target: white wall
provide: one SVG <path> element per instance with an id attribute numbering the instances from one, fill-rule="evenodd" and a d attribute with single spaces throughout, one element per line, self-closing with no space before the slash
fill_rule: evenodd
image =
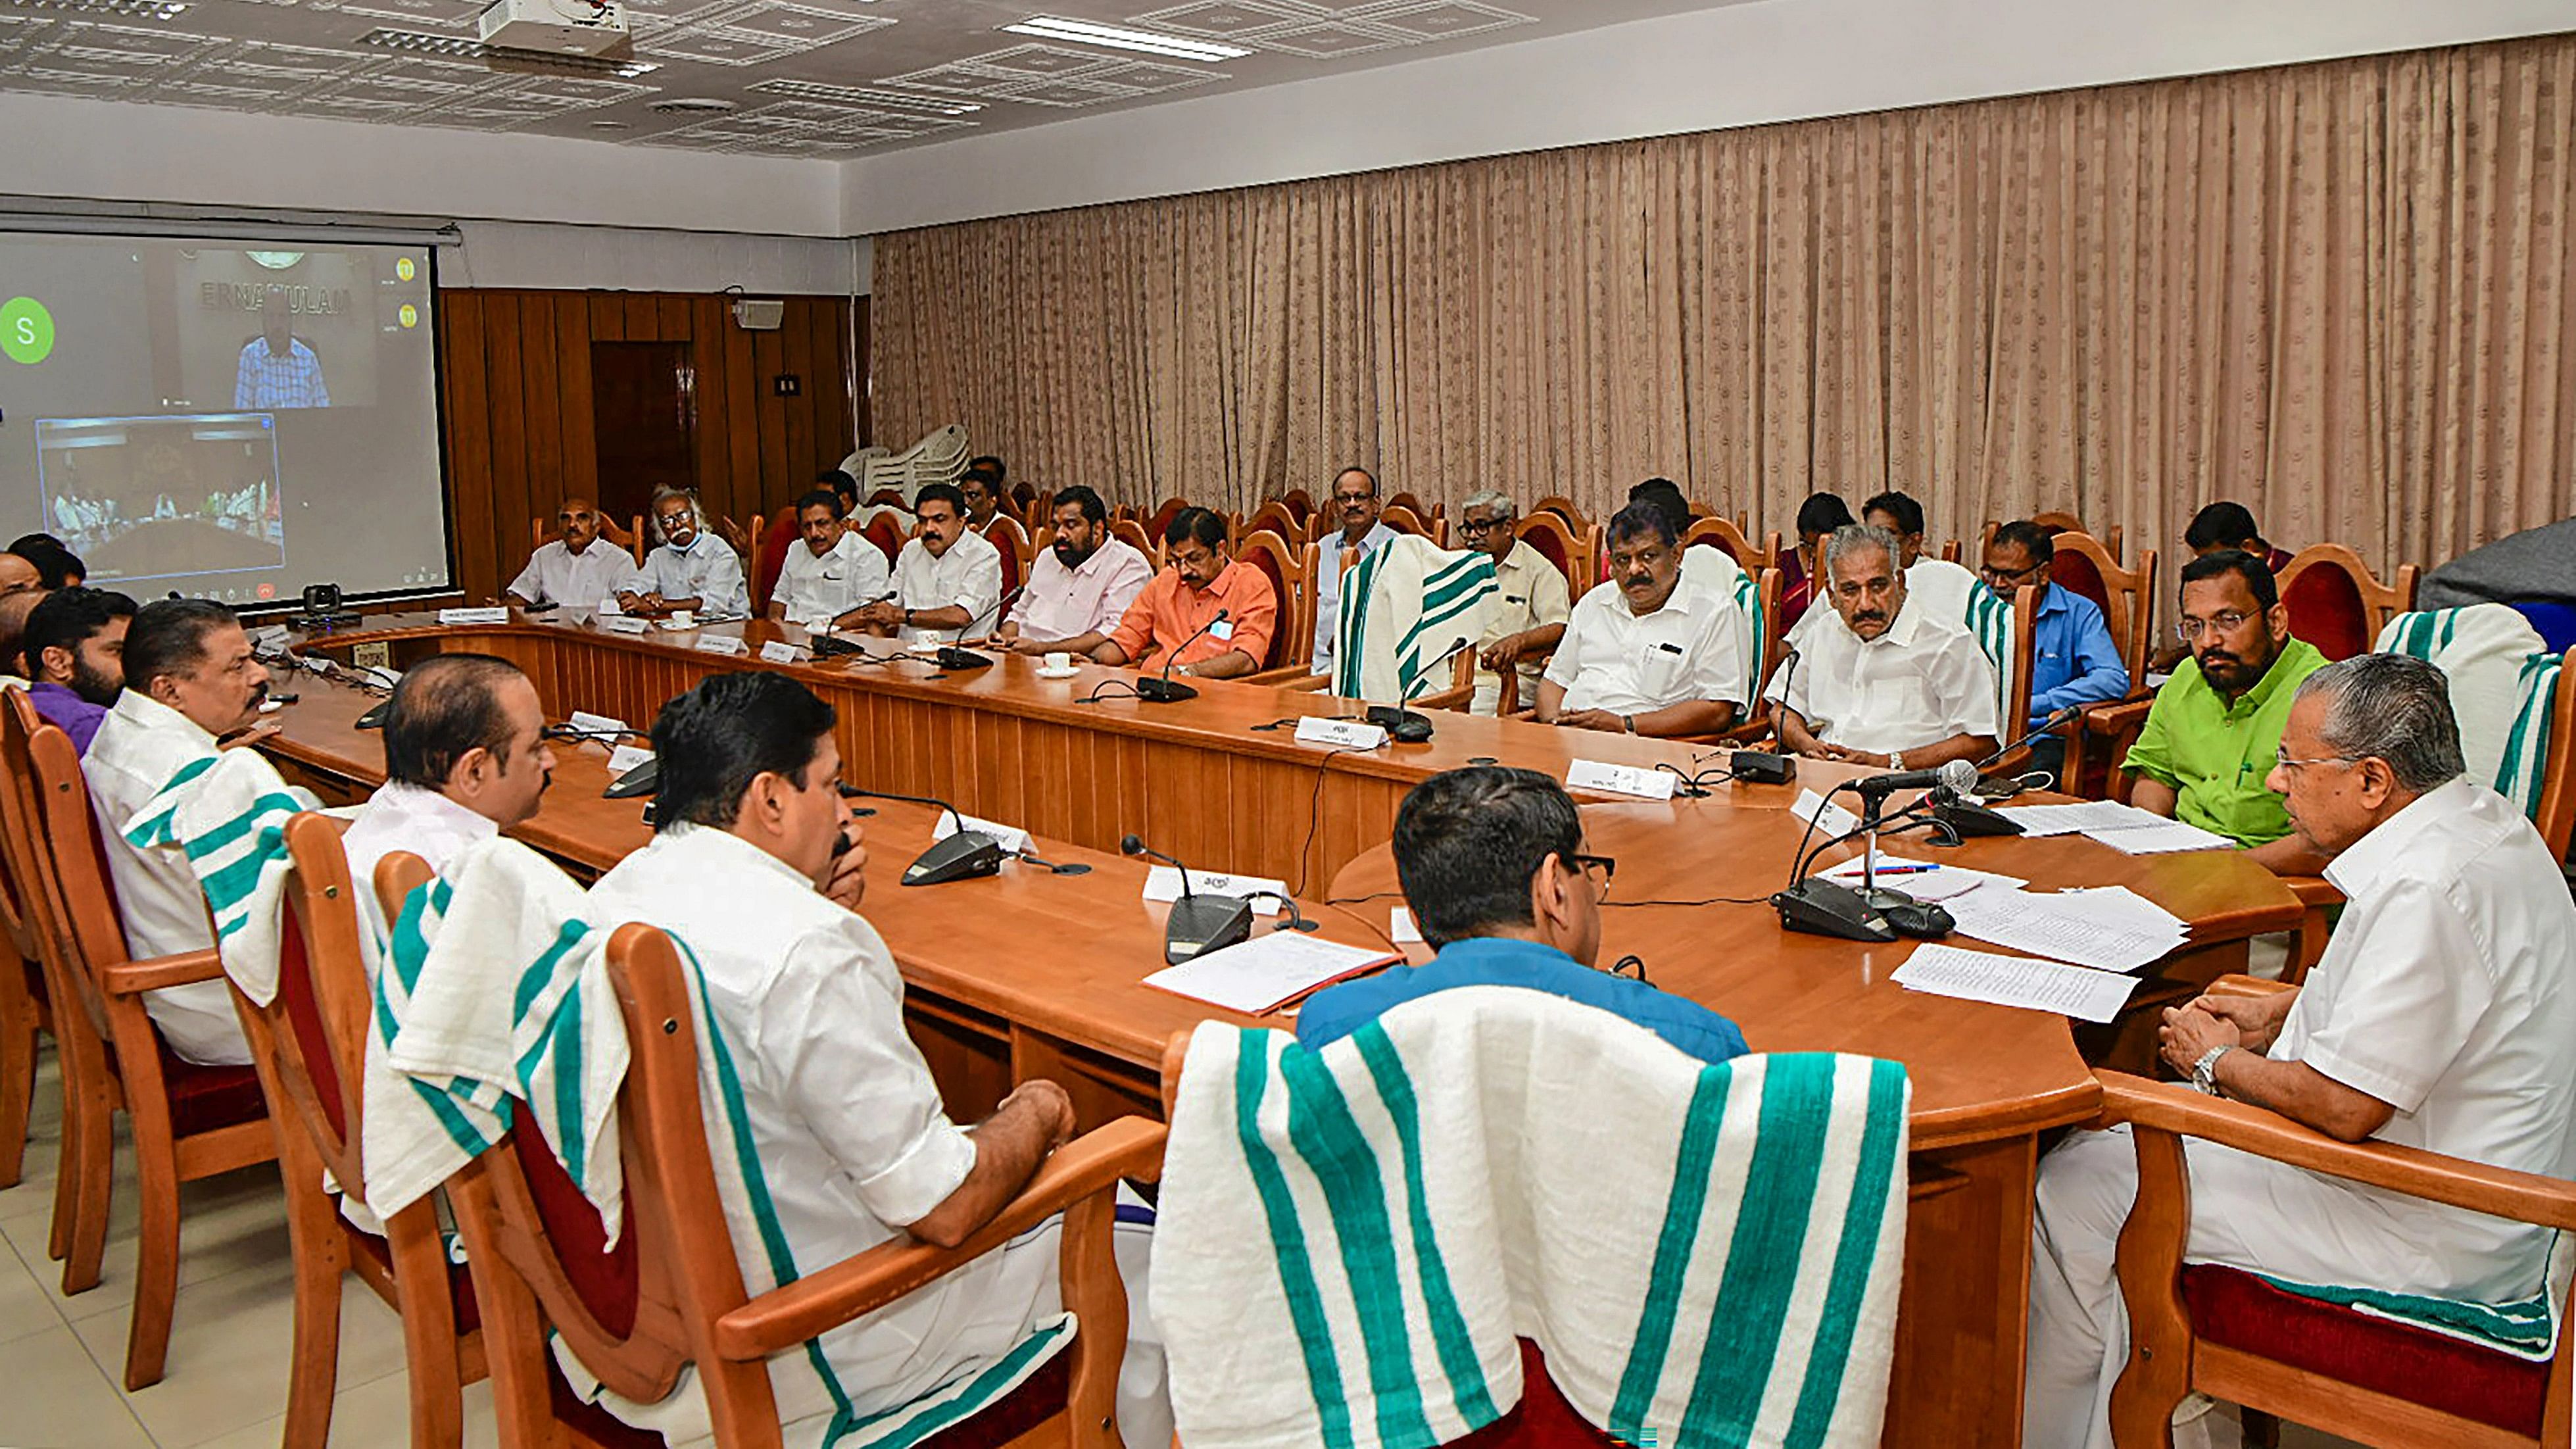
<path id="1" fill-rule="evenodd" d="M 843 227 L 857 233 L 1555 147 L 2576 29 L 2576 7 L 2567 0 L 1763 0 L 1725 7 L 915 148 L 842 163 Z"/>
<path id="2" fill-rule="evenodd" d="M 439 276 L 443 286 L 574 290 L 595 289 L 707 293 L 738 287 L 750 295 L 865 295 L 870 281 L 873 239 L 793 237 L 505 222 L 465 222 L 462 244 L 442 249 Z"/>
<path id="3" fill-rule="evenodd" d="M 838 162 L 722 155 L 568 138 L 390 126 L 0 91 L 0 189 L 26 196 L 343 211 L 657 229 L 711 229 L 765 236 L 842 237 Z"/>

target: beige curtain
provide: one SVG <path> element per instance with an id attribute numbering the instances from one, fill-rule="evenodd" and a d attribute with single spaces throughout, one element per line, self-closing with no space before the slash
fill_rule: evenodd
<path id="1" fill-rule="evenodd" d="M 1177 495 L 1236 510 L 1357 461 L 1434 502 L 1488 486 L 1610 509 L 1637 479 L 1662 472 L 1720 509 L 1784 531 L 1807 492 L 1905 489 L 1926 501 L 1937 537 L 2050 507 L 2163 542 L 2214 497 L 2248 502 L 2277 544 L 2343 540 L 2377 563 L 2437 562 L 2486 539 L 2576 512 L 2576 38 L 2564 36 L 1616 144 L 920 230 L 879 239 L 872 327 L 879 436 L 899 442 L 953 420 L 1041 487 L 1087 482 L 1117 502 Z"/>

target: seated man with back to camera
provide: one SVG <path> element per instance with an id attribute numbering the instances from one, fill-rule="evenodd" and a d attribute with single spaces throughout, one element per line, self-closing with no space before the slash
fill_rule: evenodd
<path id="1" fill-rule="evenodd" d="M 1058 651 L 1086 656 L 1103 644 L 1154 575 L 1153 565 L 1141 551 L 1110 534 L 1106 503 L 1089 486 L 1076 485 L 1057 491 L 1052 501 L 1053 541 L 1035 559 L 1020 601 L 1000 630 L 996 643 L 1017 653 L 1037 655 Z"/>
<path id="2" fill-rule="evenodd" d="M 187 859 L 175 850 L 140 850 L 124 840 L 123 829 L 185 766 L 213 756 L 221 738 L 252 729 L 270 684 L 239 621 L 227 606 L 208 600 L 176 599 L 151 602 L 138 611 L 128 629 L 123 654 L 126 686 L 100 725 L 83 766 L 129 949 L 137 961 L 211 948 L 215 945 L 205 895 Z M 251 1059 L 224 978 L 152 991 L 145 999 L 147 1013 L 170 1048 L 186 1061 L 206 1065 L 246 1065 Z"/>
<path id="3" fill-rule="evenodd" d="M 1460 539 L 1466 547 L 1482 550 L 1495 560 L 1497 589 L 1484 614 L 1486 631 L 1479 644 L 1472 712 L 1489 715 L 1499 713 L 1506 670 L 1517 674 L 1516 697 L 1534 703 L 1540 691 L 1542 674 L 1537 659 L 1560 645 L 1571 611 L 1570 592 L 1563 572 L 1517 535 L 1518 505 L 1507 493 L 1485 489 L 1466 498 L 1461 510 Z"/>
<path id="4" fill-rule="evenodd" d="M 1643 980 L 1597 970 L 1602 902 L 1609 891 L 1616 861 L 1587 852 L 1581 817 L 1572 799 L 1557 782 L 1534 770 L 1488 766 L 1442 772 L 1412 788 L 1401 805 L 1390 844 L 1404 896 L 1435 958 L 1422 966 L 1402 966 L 1318 992 L 1298 1012 L 1299 1042 L 1313 1049 L 1344 1037 L 1402 1003 L 1454 987 L 1492 985 L 1526 987 L 1610 1012 L 1655 1032 L 1683 1052 L 1708 1062 L 1726 1061 L 1749 1050 L 1737 1026 L 1703 1006 L 1657 989 Z"/>
<path id="5" fill-rule="evenodd" d="M 1603 530 L 1612 574 L 1575 604 L 1539 688 L 1536 717 L 1542 723 L 1656 736 L 1709 734 L 1731 727 L 1747 694 L 1744 618 L 1734 601 L 1686 575 L 1678 534 L 1664 511 L 1650 503 L 1632 503 L 1613 516 Z"/>
<path id="6" fill-rule="evenodd" d="M 904 983 L 882 938 L 860 913 L 866 857 L 840 786 L 834 709 L 798 682 L 768 671 L 715 675 L 665 705 L 652 730 L 661 769 L 655 838 L 596 883 L 594 920 L 636 920 L 676 933 L 696 956 L 711 1012 L 740 1065 L 745 1118 L 793 1260 L 821 1266 L 904 1236 L 952 1247 L 1002 1210 L 1076 1128 L 1064 1089 L 1044 1078 L 1024 1081 L 978 1126 L 955 1126 L 904 1021 Z M 1054 1220 L 814 1342 L 862 1416 L 892 1408 L 1001 1357 L 1059 1309 L 1059 1220 Z M 1117 1393 L 1119 1428 L 1130 1444 L 1169 1444 L 1161 1349 L 1145 1294 L 1150 1227 L 1121 1221 L 1115 1246 L 1127 1293 L 1129 1342 Z M 694 1396 L 677 1394 L 655 1406 L 603 1400 L 621 1419 L 661 1427 Z M 781 1401 L 782 1420 L 803 1419 L 832 1405 Z M 762 1253 L 757 1237 L 737 1234 L 737 1252 Z"/>
<path id="7" fill-rule="evenodd" d="M 525 607 L 555 605 L 575 609 L 596 609 L 602 601 L 638 594 L 646 587 L 633 557 L 626 550 L 602 538 L 602 517 L 589 499 L 576 497 L 566 499 L 557 513 L 561 537 L 535 548 L 521 574 L 510 584 L 503 601 Z"/>
<path id="8" fill-rule="evenodd" d="M 1157 672 L 1167 667 L 1175 677 L 1230 678 L 1255 673 L 1267 657 L 1277 623 L 1277 598 L 1269 577 L 1257 567 L 1231 558 L 1225 519 L 1212 510 L 1190 506 L 1174 516 L 1166 531 L 1166 568 L 1146 585 L 1104 642 L 1091 652 L 1095 662 Z"/>
<path id="9" fill-rule="evenodd" d="M 820 486 L 802 496 L 796 505 L 800 542 L 786 550 L 767 616 L 818 631 L 857 626 L 863 608 L 890 596 L 890 574 L 882 551 L 846 526 L 846 511 L 837 492 Z"/>
<path id="10" fill-rule="evenodd" d="M 1997 678 L 1991 664 L 1960 623 L 1938 616 L 1911 595 L 1897 539 L 1881 527 L 1845 526 L 1829 537 L 1823 549 L 1824 583 L 1831 610 L 1810 611 L 1806 642 L 1784 660 L 1765 694 L 1774 704 L 1782 748 L 1806 757 L 1900 770 L 1930 768 L 1954 759 L 1981 760 L 1998 746 Z"/>
<path id="11" fill-rule="evenodd" d="M 955 644 L 967 634 L 991 627 L 1002 601 L 1002 569 L 999 549 L 968 525 L 963 495 L 954 484 L 936 483 L 923 486 L 917 495 L 915 536 L 902 547 L 891 573 L 892 598 L 863 605 L 858 621 L 873 630 L 896 634 L 907 643 Z"/>
<path id="12" fill-rule="evenodd" d="M 2023 585 L 2039 589 L 2034 627 L 2029 714 L 2034 725 L 2064 709 L 2120 700 L 2129 692 L 2128 670 L 2113 640 L 2100 604 L 2052 582 L 2055 543 L 2046 530 L 2025 519 L 2001 525 L 1987 543 L 1980 575 L 1987 586 L 2008 602 Z M 2053 733 L 2032 742 L 2034 765 L 2055 775 L 2062 769 L 2066 737 Z"/>
<path id="13" fill-rule="evenodd" d="M 433 655 L 407 670 L 393 692 L 382 734 L 387 780 L 362 807 L 342 839 L 351 879 L 361 901 L 374 902 L 373 875 L 378 862 L 395 851 L 410 851 L 442 875 L 458 852 L 533 817 L 551 780 L 553 761 L 539 695 L 520 668 L 495 656 L 460 652 Z"/>
<path id="14" fill-rule="evenodd" d="M 2576 1078 L 2566 1067 L 2566 1042 L 2576 1038 L 2576 917 L 2557 863 L 2529 821 L 2503 796 L 2467 779 L 2447 683 L 2437 667 L 2405 655 L 2367 654 L 2321 668 L 2300 681 L 2268 773 L 2301 837 L 2351 903 L 2303 987 L 2264 996 L 2208 996 L 2164 1013 L 2161 1056 L 2202 1091 L 2261 1107 L 2343 1142 L 2378 1141 L 2557 1179 L 2576 1175 Z M 2520 1300 L 2543 1285 L 2551 1231 L 2354 1183 L 2210 1143 L 2186 1140 L 2191 1215 L 2185 1256 L 2303 1283 L 2488 1303 Z M 2030 1294 L 2025 1441 L 2038 1449 L 2108 1449 L 2108 1392 L 2130 1353 L 2126 1312 L 2115 1275 L 2116 1241 L 2139 1188 L 2134 1144 L 2123 1128 L 2073 1134 L 2041 1162 Z"/>
<path id="15" fill-rule="evenodd" d="M 659 615 L 687 611 L 713 617 L 743 617 L 749 614 L 748 595 L 741 562 L 730 546 L 704 527 L 702 506 L 695 492 L 665 487 L 656 489 L 651 501 L 653 522 L 664 542 L 649 554 L 637 589 L 620 592 L 621 607 L 630 612 Z"/>
<path id="16" fill-rule="evenodd" d="M 2161 688 L 2120 768 L 2134 777 L 2131 804 L 2227 837 L 2276 874 L 2315 874 L 2324 862 L 2293 829 L 2280 795 L 2270 787 L 2271 763 L 2299 683 L 2327 663 L 2317 648 L 2291 636 L 2272 571 L 2253 555 L 2229 549 L 2196 559 L 2183 569 L 2177 635 L 2192 651 Z"/>
<path id="17" fill-rule="evenodd" d="M 72 586 L 45 596 L 28 613 L 20 647 L 31 679 L 30 701 L 41 717 L 63 729 L 79 753 L 86 755 L 108 711 L 114 707 L 123 688 L 123 644 L 137 609 L 133 600 L 120 593 Z"/>

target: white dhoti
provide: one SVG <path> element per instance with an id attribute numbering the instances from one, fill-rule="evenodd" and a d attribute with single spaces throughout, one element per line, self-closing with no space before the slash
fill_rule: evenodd
<path id="1" fill-rule="evenodd" d="M 2130 1350 L 2126 1309 L 2114 1273 L 2117 1239 L 2137 1194 L 2135 1146 L 2126 1127 L 2072 1135 L 2041 1162 L 2030 1294 L 2023 1444 L 2033 1449 L 2110 1449 L 2108 1398 Z M 2396 1292 L 2457 1297 L 2506 1297 L 2474 1279 L 2482 1264 L 2443 1251 L 2439 1233 L 2426 1233 L 2421 1202 L 2409 1202 L 2213 1144 L 2186 1142 L 2193 1211 L 2186 1255 L 2190 1261 L 2225 1264 L 2301 1283 L 2374 1287 Z"/>

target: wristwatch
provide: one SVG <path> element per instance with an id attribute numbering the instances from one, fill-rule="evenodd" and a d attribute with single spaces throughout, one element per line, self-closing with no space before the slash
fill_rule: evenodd
<path id="1" fill-rule="evenodd" d="M 1625 732 L 1633 735 L 1637 732 L 1633 715 L 1622 715 L 1622 719 Z"/>
<path id="2" fill-rule="evenodd" d="M 2213 1096 L 2219 1095 L 2214 1073 L 2216 1066 L 2225 1055 L 2239 1048 L 2231 1045 L 2221 1045 L 2212 1048 L 2200 1057 L 2191 1069 L 2191 1081 L 2194 1088 L 2202 1093 Z"/>
<path id="3" fill-rule="evenodd" d="M 1902 759 L 1901 751 L 1892 751 L 1888 754 L 1888 769 L 1892 771 L 1901 771 L 1905 768 Z"/>

